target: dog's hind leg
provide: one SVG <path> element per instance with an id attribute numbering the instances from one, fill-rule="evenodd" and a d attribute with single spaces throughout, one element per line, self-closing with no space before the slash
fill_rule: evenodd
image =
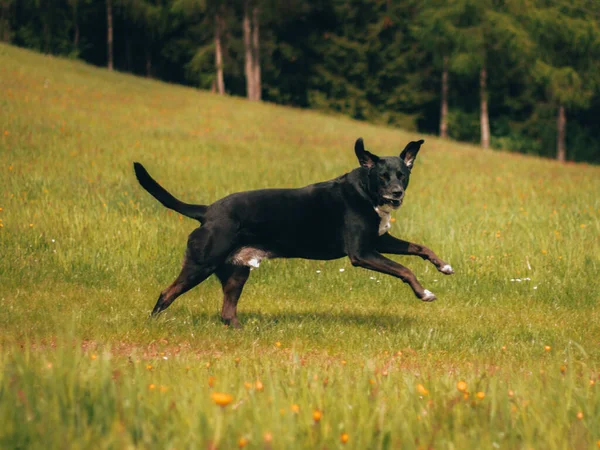
<path id="1" fill-rule="evenodd" d="M 217 230 L 210 227 L 205 226 L 196 229 L 190 234 L 185 258 L 181 272 L 174 282 L 162 292 L 151 314 L 155 315 L 166 309 L 176 298 L 188 291 L 202 282 L 212 274 L 223 262 L 228 255 L 231 238 L 226 228 Z"/>
<path id="2" fill-rule="evenodd" d="M 153 316 L 168 308 L 172 302 L 181 295 L 198 285 L 212 274 L 212 270 L 198 266 L 186 260 L 182 269 L 179 275 L 171 285 L 162 291 L 154 308 L 151 314 Z"/>
<path id="3" fill-rule="evenodd" d="M 215 273 L 221 282 L 224 296 L 221 317 L 224 323 L 235 328 L 242 328 L 237 318 L 236 311 L 238 301 L 244 286 L 249 276 L 250 268 L 246 266 L 240 266 L 228 264 L 223 264 L 217 268 Z"/>

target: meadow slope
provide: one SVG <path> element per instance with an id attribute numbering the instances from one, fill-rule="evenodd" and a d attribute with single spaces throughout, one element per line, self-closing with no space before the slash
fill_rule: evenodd
<path id="1" fill-rule="evenodd" d="M 502 448 L 585 449 L 600 446 L 600 168 L 502 153 L 336 117 L 232 98 L 121 74 L 0 44 L 0 448 L 147 448 Z M 409 267 L 439 299 L 430 305 L 416 300 L 408 287 L 395 279 L 352 267 L 348 261 L 271 260 L 252 272 L 238 308 L 243 330 L 230 330 L 220 323 L 221 290 L 213 278 L 178 299 L 158 320 L 146 319 L 160 292 L 178 274 L 187 236 L 197 223 L 166 210 L 136 183 L 131 163 L 138 160 L 170 191 L 185 201 L 206 204 L 235 191 L 268 187 L 297 187 L 337 176 L 356 167 L 352 143 L 362 135 L 369 150 L 380 155 L 398 154 L 409 140 L 425 138 L 402 209 L 396 213 L 391 234 L 429 246 L 457 272 L 446 278 L 417 257 L 393 257 Z M 217 407 L 214 392 L 231 394 L 231 403 Z"/>

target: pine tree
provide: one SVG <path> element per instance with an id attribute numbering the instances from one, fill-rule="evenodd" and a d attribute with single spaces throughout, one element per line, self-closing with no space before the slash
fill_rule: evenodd
<path id="1" fill-rule="evenodd" d="M 68 4 L 71 10 L 72 16 L 72 25 L 73 33 L 72 42 L 74 54 L 77 55 L 79 54 L 80 42 L 81 34 L 80 25 L 80 21 L 81 9 L 85 7 L 90 0 L 68 0 Z"/>
<path id="2" fill-rule="evenodd" d="M 457 34 L 456 26 L 460 15 L 460 9 L 455 7 L 455 3 L 445 0 L 430 0 L 424 2 L 413 31 L 421 46 L 433 55 L 433 61 L 436 67 L 441 71 L 439 136 L 443 138 L 448 138 L 448 111 L 449 75 L 450 61 L 457 46 L 456 38 Z"/>
<path id="3" fill-rule="evenodd" d="M 375 121 L 398 125 L 411 129 L 415 128 L 414 117 L 418 107 L 429 100 L 428 93 L 423 92 L 421 84 L 424 65 L 422 55 L 415 51 L 415 42 L 410 32 L 410 27 L 416 13 L 416 2 L 379 2 L 371 0 L 359 0 L 349 3 L 333 3 L 332 9 L 322 9 L 321 17 L 315 21 L 324 25 L 311 39 L 311 53 L 316 55 L 310 78 L 309 104 L 313 107 L 341 112 L 358 119 Z"/>
<path id="4" fill-rule="evenodd" d="M 223 17 L 224 13 L 224 9 L 222 6 L 215 14 L 215 25 L 214 23 L 215 31 L 214 39 L 215 45 L 215 68 L 217 73 L 216 84 L 217 92 L 221 95 L 225 95 L 225 88 L 223 66 L 223 58 L 222 37 L 224 30 L 224 21 Z"/>
<path id="5" fill-rule="evenodd" d="M 188 27 L 189 39 L 196 42 L 191 59 L 186 66 L 189 77 L 199 80 L 202 87 L 208 87 L 222 95 L 226 93 L 225 82 L 225 71 L 227 51 L 228 21 L 233 14 L 233 3 L 227 0 L 176 0 L 173 5 L 173 10 L 180 13 L 190 25 Z M 211 55 L 213 63 L 209 63 Z M 212 34 L 206 31 L 211 30 Z M 209 65 L 213 68 L 208 69 Z"/>
<path id="6" fill-rule="evenodd" d="M 114 66 L 113 57 L 113 15 L 112 0 L 106 0 L 106 12 L 107 34 L 107 67 L 109 71 L 112 71 Z"/>
<path id="7" fill-rule="evenodd" d="M 567 110 L 587 107 L 600 83 L 598 60 L 600 56 L 600 28 L 598 20 L 590 20 L 589 15 L 597 5 L 593 1 L 583 0 L 559 0 L 551 2 L 539 0 L 531 10 L 528 24 L 531 34 L 536 37 L 538 58 L 535 64 L 535 77 L 539 84 L 544 88 L 547 100 L 553 104 L 557 111 L 556 128 L 556 159 L 564 162 L 567 158 L 566 136 L 567 132 Z"/>
<path id="8" fill-rule="evenodd" d="M 256 1 L 248 0 L 244 0 L 243 17 L 242 21 L 244 44 L 245 76 L 246 78 L 246 90 L 248 99 L 254 101 L 261 101 L 261 78 L 260 57 L 259 22 L 260 10 Z"/>
<path id="9" fill-rule="evenodd" d="M 0 0 L 0 40 L 6 42 L 10 42 L 12 34 L 11 23 L 11 16 L 13 0 Z"/>
<path id="10" fill-rule="evenodd" d="M 243 26 L 244 46 L 245 75 L 246 81 L 246 95 L 249 100 L 255 100 L 255 95 L 254 88 L 255 90 L 254 76 L 253 63 L 252 40 L 252 29 L 250 17 L 250 0 L 245 0 L 244 3 L 242 28 Z"/>
<path id="11" fill-rule="evenodd" d="M 260 47 L 259 31 L 260 23 L 259 25 L 260 17 L 260 8 L 255 4 L 252 9 L 252 39 L 251 43 L 252 51 L 252 65 L 254 88 L 254 100 L 260 101 L 262 97 L 261 92 L 262 88 L 261 83 Z"/>
<path id="12" fill-rule="evenodd" d="M 160 41 L 164 36 L 168 27 L 169 13 L 169 9 L 168 4 L 164 4 L 162 0 L 120 0 L 124 18 L 136 25 L 143 34 L 144 60 L 145 76 L 152 77 L 153 67 L 152 61 L 155 47 L 158 46 Z"/>
<path id="13" fill-rule="evenodd" d="M 489 147 L 490 141 L 489 102 L 490 93 L 489 86 L 490 80 L 488 75 L 501 73 L 503 69 L 501 63 L 506 61 L 512 64 L 517 64 L 519 60 L 527 60 L 530 54 L 532 45 L 529 35 L 521 28 L 516 16 L 519 10 L 519 4 L 508 2 L 494 2 L 490 0 L 457 0 L 456 4 L 459 12 L 457 30 L 457 52 L 453 62 L 453 69 L 462 75 L 471 76 L 477 73 L 479 82 L 480 114 L 480 132 L 481 144 L 484 149 Z"/>

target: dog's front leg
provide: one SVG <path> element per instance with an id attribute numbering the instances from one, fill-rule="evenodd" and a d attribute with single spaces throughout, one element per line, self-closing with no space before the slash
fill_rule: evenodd
<path id="1" fill-rule="evenodd" d="M 374 251 L 366 253 L 350 253 L 349 257 L 353 266 L 361 267 L 394 276 L 400 279 L 404 282 L 410 285 L 413 291 L 418 298 L 424 301 L 432 301 L 437 299 L 431 291 L 424 289 L 415 276 L 409 269 L 389 259 Z"/>
<path id="2" fill-rule="evenodd" d="M 451 266 L 442 260 L 431 250 L 425 246 L 398 239 L 392 236 L 388 232 L 378 237 L 376 244 L 376 250 L 382 253 L 404 255 L 415 255 L 431 262 L 437 269 L 439 271 L 447 275 L 453 274 L 454 272 Z"/>

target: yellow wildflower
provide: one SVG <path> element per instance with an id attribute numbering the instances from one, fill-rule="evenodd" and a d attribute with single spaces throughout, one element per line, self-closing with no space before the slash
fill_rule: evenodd
<path id="1" fill-rule="evenodd" d="M 233 397 L 230 394 L 217 392 L 212 392 L 211 397 L 215 404 L 220 405 L 218 406 L 224 407 L 231 403 L 233 401 Z"/>
<path id="2" fill-rule="evenodd" d="M 322 416 L 322 412 L 320 410 L 316 409 L 313 412 L 312 417 L 313 415 L 313 420 L 317 423 L 321 420 Z"/>

